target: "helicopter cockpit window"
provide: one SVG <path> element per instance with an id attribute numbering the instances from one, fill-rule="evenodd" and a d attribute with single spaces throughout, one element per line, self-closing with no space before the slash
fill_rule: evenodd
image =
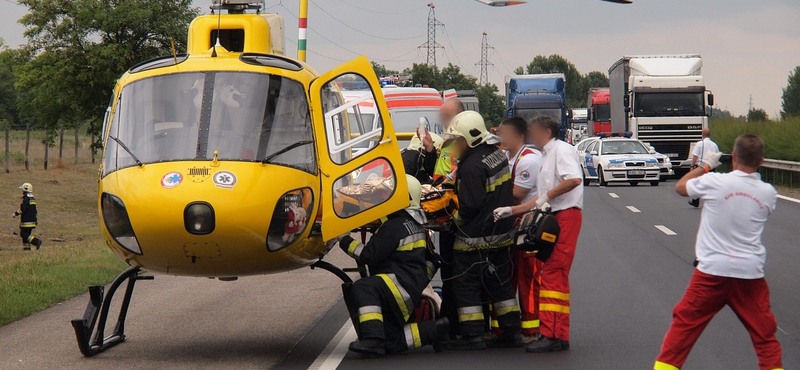
<path id="1" fill-rule="evenodd" d="M 252 161 L 287 166 L 310 172 L 316 171 L 312 128 L 305 91 L 302 84 L 293 80 L 275 75 L 239 72 L 207 72 L 203 73 L 180 73 L 147 78 L 126 85 L 120 95 L 109 130 L 104 162 L 104 175 L 120 169 L 136 165 L 158 162 L 195 160 L 213 160 L 216 152 L 219 160 Z M 210 110 L 210 114 L 200 115 L 203 110 Z"/>
<path id="2" fill-rule="evenodd" d="M 330 82 L 322 90 L 321 98 L 325 119 L 325 127 L 329 154 L 334 163 L 343 164 L 369 151 L 380 143 L 383 132 L 383 121 L 379 114 L 366 111 L 363 107 L 365 103 L 375 99 L 366 80 L 362 76 L 354 74 L 345 74 Z M 342 94 L 343 90 L 351 91 L 356 90 L 363 90 L 367 93 L 345 102 Z"/>

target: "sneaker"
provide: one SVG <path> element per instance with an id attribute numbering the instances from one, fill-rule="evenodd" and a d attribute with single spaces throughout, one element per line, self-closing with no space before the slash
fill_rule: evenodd
<path id="1" fill-rule="evenodd" d="M 543 336 L 542 338 L 530 344 L 526 347 L 526 352 L 533 353 L 555 352 L 563 350 L 562 341 L 557 339 L 545 337 Z"/>
<path id="2" fill-rule="evenodd" d="M 538 340 L 541 338 L 541 334 L 540 333 L 536 333 L 532 335 L 522 335 L 522 340 L 526 345 Z"/>
<path id="3" fill-rule="evenodd" d="M 385 355 L 385 350 L 384 341 L 372 339 L 365 339 L 363 340 L 359 340 L 352 342 L 349 346 L 350 351 L 373 357 L 381 357 Z"/>
<path id="4" fill-rule="evenodd" d="M 449 327 L 450 327 L 448 318 L 445 317 L 436 321 L 437 338 L 433 345 L 434 351 L 438 353 L 444 351 L 445 348 L 449 339 Z"/>
<path id="5" fill-rule="evenodd" d="M 494 333 L 490 333 L 484 336 L 485 341 L 488 348 L 515 348 L 522 347 L 524 344 L 522 337 L 518 330 L 512 330 L 506 330 L 501 334 Z"/>
<path id="6" fill-rule="evenodd" d="M 479 335 L 480 336 L 463 336 L 455 340 L 448 342 L 446 348 L 449 350 L 457 351 L 466 350 L 479 350 L 486 349 L 487 347 L 484 337 Z"/>
<path id="7" fill-rule="evenodd" d="M 688 204 L 696 208 L 700 207 L 699 206 L 699 199 L 693 199 L 689 201 Z"/>

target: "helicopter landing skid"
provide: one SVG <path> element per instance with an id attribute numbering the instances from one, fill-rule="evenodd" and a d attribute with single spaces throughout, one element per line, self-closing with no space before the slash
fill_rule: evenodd
<path id="1" fill-rule="evenodd" d="M 71 320 L 81 353 L 88 358 L 126 340 L 124 333 L 125 321 L 136 280 L 153 280 L 153 276 L 139 276 L 140 267 L 129 267 L 117 276 L 111 284 L 104 297 L 104 286 L 89 286 L 90 301 L 82 319 Z M 128 281 L 116 325 L 111 335 L 104 337 L 104 332 L 109 313 L 110 305 L 116 291 L 126 280 Z"/>

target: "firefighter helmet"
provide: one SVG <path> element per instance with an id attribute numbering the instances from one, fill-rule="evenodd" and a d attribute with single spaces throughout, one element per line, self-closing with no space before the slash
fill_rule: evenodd
<path id="1" fill-rule="evenodd" d="M 407 148 L 409 150 L 416 151 L 421 150 L 423 146 L 421 141 L 419 137 L 416 135 L 412 137 Z M 432 140 L 434 148 L 438 149 L 442 145 L 443 141 L 442 137 L 432 132 L 428 132 Z"/>
<path id="2" fill-rule="evenodd" d="M 28 193 L 32 192 L 32 184 L 28 183 L 23 183 L 19 188 L 23 190 L 24 192 L 28 192 Z"/>
<path id="3" fill-rule="evenodd" d="M 492 136 L 486 128 L 485 123 L 482 117 L 478 112 L 472 111 L 464 111 L 455 116 L 448 128 L 447 135 L 453 138 L 462 137 L 466 140 L 467 144 L 470 148 L 474 148 L 488 140 Z"/>
<path id="4" fill-rule="evenodd" d="M 425 224 L 427 220 L 424 212 L 421 208 L 421 192 L 422 190 L 420 182 L 414 177 L 410 175 L 406 175 L 408 185 L 409 199 L 410 203 L 406 210 L 407 213 L 412 216 L 415 220 L 421 224 Z"/>

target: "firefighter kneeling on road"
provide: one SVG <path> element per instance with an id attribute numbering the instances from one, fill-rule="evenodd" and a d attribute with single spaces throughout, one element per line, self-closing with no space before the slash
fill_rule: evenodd
<path id="1" fill-rule="evenodd" d="M 449 323 L 447 319 L 408 324 L 409 319 L 420 302 L 423 291 L 429 283 L 426 261 L 427 234 L 422 225 L 426 219 L 420 207 L 421 185 L 413 176 L 407 175 L 410 203 L 408 208 L 388 215 L 365 246 L 346 235 L 338 244 L 349 255 L 367 266 L 372 276 L 356 280 L 349 289 L 345 287 L 345 300 L 360 339 L 350 344 L 349 350 L 371 356 L 381 356 L 387 353 L 395 353 L 433 344 L 436 351 L 440 351 L 442 343 L 447 337 Z"/>
<path id="2" fill-rule="evenodd" d="M 456 237 L 454 246 L 453 289 L 457 306 L 461 338 L 448 343 L 448 349 L 455 350 L 482 349 L 488 347 L 518 347 L 523 345 L 520 330 L 520 309 L 511 282 L 509 248 L 513 243 L 513 220 L 507 219 L 494 222 L 492 209 L 513 205 L 513 184 L 506 155 L 498 146 L 499 140 L 488 132 L 483 119 L 479 113 L 472 111 L 465 111 L 454 117 L 448 129 L 448 135 L 454 138 L 459 158 L 456 192 L 459 198 L 459 209 L 454 216 L 454 230 Z M 502 334 L 487 342 L 485 335 L 483 304 L 486 298 L 491 302 Z"/>
<path id="3" fill-rule="evenodd" d="M 38 250 L 42 244 L 42 240 L 36 237 L 32 234 L 37 225 L 37 210 L 36 201 L 32 193 L 32 185 L 29 183 L 25 183 L 20 186 L 23 192 L 22 201 L 19 209 L 11 215 L 14 218 L 21 215 L 20 230 L 19 236 L 21 236 L 24 250 L 31 250 L 31 244 Z"/>

